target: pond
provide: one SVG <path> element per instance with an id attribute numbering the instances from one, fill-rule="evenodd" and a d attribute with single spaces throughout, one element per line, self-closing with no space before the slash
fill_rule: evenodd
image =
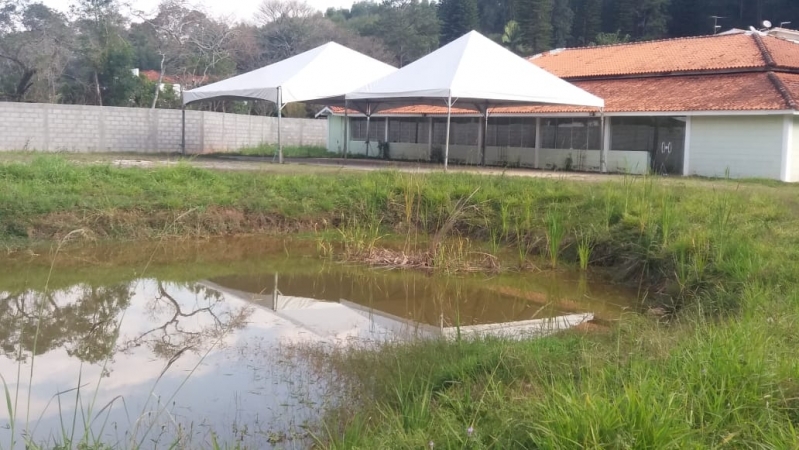
<path id="1" fill-rule="evenodd" d="M 375 269 L 318 258 L 311 242 L 257 237 L 241 237 L 201 241 L 135 244 L 74 245 L 66 250 L 16 253 L 0 264 L 0 370 L 13 406 L 0 409 L 0 446 L 23 448 L 23 435 L 37 442 L 61 442 L 87 435 L 106 444 L 127 448 L 140 444 L 166 446 L 179 439 L 187 448 L 210 447 L 213 440 L 239 442 L 250 447 L 298 447 L 334 392 L 298 353 L 286 351 L 298 344 L 347 346 L 368 345 L 379 340 L 441 335 L 442 330 L 475 328 L 589 313 L 601 322 L 614 320 L 637 301 L 635 291 L 570 272 L 557 272 L 449 275 L 412 271 Z"/>

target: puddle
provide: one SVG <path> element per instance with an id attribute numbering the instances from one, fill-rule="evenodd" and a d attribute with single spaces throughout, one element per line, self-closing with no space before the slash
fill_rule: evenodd
<path id="1" fill-rule="evenodd" d="M 138 444 L 165 446 L 179 438 L 187 448 L 210 447 L 213 438 L 257 448 L 305 446 L 298 444 L 325 405 L 327 389 L 304 362 L 281 350 L 293 344 L 358 345 L 382 340 L 447 335 L 453 330 L 503 330 L 514 335 L 543 319 L 570 317 L 578 319 L 588 313 L 611 321 L 636 302 L 634 292 L 569 273 L 443 276 L 417 272 L 377 270 L 318 259 L 307 243 L 256 238 L 233 238 L 187 243 L 94 246 L 72 249 L 57 256 L 51 272 L 52 255 L 27 253 L 0 264 L 0 372 L 9 385 L 16 418 L 17 441 L 26 423 L 36 442 L 63 440 L 63 435 L 81 437 L 86 431 L 104 443 L 126 447 Z M 8 408 L 0 408 L 0 446 L 11 447 L 11 419 Z"/>

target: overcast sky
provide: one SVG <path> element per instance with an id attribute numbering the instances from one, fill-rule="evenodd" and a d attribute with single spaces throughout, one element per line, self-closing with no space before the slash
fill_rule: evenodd
<path id="1" fill-rule="evenodd" d="M 207 0 L 189 1 L 192 3 L 200 3 L 204 5 L 206 10 L 215 15 L 233 16 L 236 20 L 247 20 L 252 18 L 262 0 Z M 305 0 L 311 5 L 322 11 L 330 7 L 350 7 L 354 0 Z M 135 8 L 145 11 L 154 11 L 161 0 L 132 0 L 131 3 L 135 4 Z M 60 10 L 66 11 L 74 0 L 42 0 L 44 4 Z"/>

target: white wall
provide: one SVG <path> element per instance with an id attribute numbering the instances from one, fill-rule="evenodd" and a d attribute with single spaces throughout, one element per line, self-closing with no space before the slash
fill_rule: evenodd
<path id="1" fill-rule="evenodd" d="M 397 159 L 413 161 L 426 161 L 430 159 L 430 149 L 428 144 L 396 143 L 389 143 L 389 152 L 391 159 Z"/>
<path id="2" fill-rule="evenodd" d="M 799 116 L 794 116 L 793 121 L 792 143 L 791 156 L 791 181 L 795 182 L 799 182 Z"/>
<path id="3" fill-rule="evenodd" d="M 340 116 L 328 115 L 328 138 L 327 149 L 329 152 L 342 153 L 344 146 L 344 126 L 345 122 L 343 117 Z"/>
<path id="4" fill-rule="evenodd" d="M 783 116 L 693 116 L 692 120 L 689 159 L 689 175 L 723 177 L 729 169 L 730 177 L 756 177 L 780 179 L 782 162 Z"/>

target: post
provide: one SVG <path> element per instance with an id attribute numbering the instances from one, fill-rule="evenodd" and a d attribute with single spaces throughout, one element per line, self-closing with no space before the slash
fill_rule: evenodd
<path id="1" fill-rule="evenodd" d="M 369 156 L 370 134 L 370 118 L 369 109 L 367 106 L 366 125 L 365 152 L 367 157 Z"/>
<path id="2" fill-rule="evenodd" d="M 185 102 L 182 106 L 181 131 L 182 132 L 181 139 L 181 151 L 182 155 L 186 156 L 186 107 Z M 182 92 L 181 95 L 182 97 Z"/>
<path id="3" fill-rule="evenodd" d="M 349 103 L 345 98 L 344 117 L 344 139 L 343 158 L 346 159 L 347 157 L 349 142 L 350 138 L 349 127 L 349 118 L 348 114 L 349 108 Z"/>
<path id="4" fill-rule="evenodd" d="M 486 156 L 487 146 L 486 148 L 488 125 L 488 106 L 487 104 L 483 110 L 482 121 L 483 121 L 482 125 L 481 148 L 481 166 L 485 167 L 486 163 Z"/>
<path id="5" fill-rule="evenodd" d="M 685 132 L 684 149 L 683 158 L 684 156 L 683 167 L 683 176 L 690 176 L 690 160 L 691 144 L 692 122 L 692 116 L 686 116 L 686 125 Z"/>
<path id="6" fill-rule="evenodd" d="M 279 298 L 278 281 L 278 274 L 276 271 L 274 278 L 273 302 L 273 311 L 277 311 L 278 302 Z"/>
<path id="7" fill-rule="evenodd" d="M 281 132 L 282 110 L 283 105 L 282 98 L 282 87 L 277 87 L 277 96 L 278 104 L 277 102 L 278 114 L 277 132 L 278 136 L 278 163 L 283 165 L 283 148 Z"/>
<path id="8" fill-rule="evenodd" d="M 449 149 L 450 135 L 451 113 L 451 105 L 452 107 L 451 93 L 447 100 L 447 122 L 446 131 L 445 146 L 444 163 L 444 167 L 445 173 L 448 169 L 448 159 Z"/>
<path id="9" fill-rule="evenodd" d="M 541 123 L 541 118 L 537 116 L 536 121 L 535 144 L 534 143 L 535 148 L 534 153 L 534 169 L 540 169 L 540 164 L 539 160 L 540 154 L 540 150 L 542 146 Z"/>
<path id="10" fill-rule="evenodd" d="M 602 173 L 608 173 L 608 158 L 609 154 L 611 137 L 610 134 L 610 122 L 605 118 L 604 113 L 604 107 L 601 113 L 601 129 L 602 147 L 600 155 L 600 169 Z"/>

